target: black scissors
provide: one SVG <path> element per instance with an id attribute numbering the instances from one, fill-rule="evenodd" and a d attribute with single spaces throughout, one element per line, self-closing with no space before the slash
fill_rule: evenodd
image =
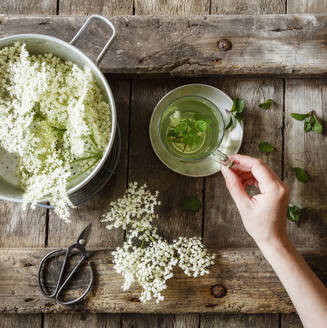
<path id="1" fill-rule="evenodd" d="M 85 249 L 91 230 L 92 224 L 89 224 L 80 234 L 77 240 L 77 242 L 67 248 L 66 251 L 62 249 L 55 250 L 49 253 L 43 257 L 40 263 L 38 271 L 38 284 L 40 289 L 44 296 L 49 298 L 53 298 L 59 303 L 65 305 L 71 305 L 76 303 L 83 299 L 90 290 L 92 286 L 94 278 L 94 274 L 92 266 L 89 262 L 88 265 L 90 272 L 90 280 L 88 286 L 80 296 L 71 300 L 67 301 L 60 299 L 60 295 L 63 290 L 68 283 L 84 262 L 87 260 L 88 256 Z M 65 251 L 65 257 L 63 262 L 61 268 L 54 292 L 52 293 L 47 293 L 44 288 L 44 286 L 41 281 L 41 274 L 44 263 L 52 257 L 62 255 Z M 82 255 L 82 256 L 78 263 L 72 270 L 68 277 L 63 281 L 63 276 L 67 263 L 68 259 L 72 254 L 72 249 L 77 249 Z"/>

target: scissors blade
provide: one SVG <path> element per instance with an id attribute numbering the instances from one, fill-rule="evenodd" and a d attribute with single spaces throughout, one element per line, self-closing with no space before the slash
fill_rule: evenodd
<path id="1" fill-rule="evenodd" d="M 90 234 L 92 229 L 92 223 L 90 223 L 87 227 L 83 229 L 83 230 L 80 234 L 77 240 L 77 244 L 81 245 L 85 247 L 89 239 Z"/>

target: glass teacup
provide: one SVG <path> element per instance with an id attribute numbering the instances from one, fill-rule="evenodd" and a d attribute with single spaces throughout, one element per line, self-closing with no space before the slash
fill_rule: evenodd
<path id="1" fill-rule="evenodd" d="M 208 157 L 225 166 L 230 166 L 232 163 L 228 156 L 218 149 L 223 139 L 225 130 L 225 126 L 223 117 L 220 111 L 214 103 L 204 97 L 198 96 L 190 95 L 178 98 L 168 105 L 161 116 L 159 124 L 159 132 L 161 140 L 167 151 L 181 161 L 198 161 Z"/>

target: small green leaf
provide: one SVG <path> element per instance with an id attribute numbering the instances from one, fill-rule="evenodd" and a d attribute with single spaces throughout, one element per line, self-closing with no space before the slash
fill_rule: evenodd
<path id="1" fill-rule="evenodd" d="M 230 111 L 231 112 L 235 112 L 239 113 L 243 112 L 244 108 L 245 108 L 245 104 L 244 100 L 237 98 L 235 98 L 233 102 L 233 105 Z"/>
<path id="2" fill-rule="evenodd" d="M 207 122 L 202 120 L 198 120 L 197 122 L 196 120 L 197 125 L 200 130 L 200 131 L 204 132 L 206 131 L 208 127 L 208 123 Z"/>
<path id="3" fill-rule="evenodd" d="M 309 132 L 312 128 L 312 126 L 310 120 L 309 118 L 309 120 L 305 120 L 304 125 L 304 130 L 305 132 Z"/>
<path id="4" fill-rule="evenodd" d="M 267 142 L 263 142 L 261 143 L 260 143 L 258 147 L 259 147 L 259 150 L 263 153 L 270 153 L 274 151 L 275 149 L 272 145 Z"/>
<path id="5" fill-rule="evenodd" d="M 232 116 L 230 116 L 229 121 L 225 128 L 225 130 L 227 130 L 231 127 L 233 123 L 233 119 Z"/>
<path id="6" fill-rule="evenodd" d="M 257 106 L 262 109 L 267 110 L 271 107 L 272 103 L 272 99 L 268 99 L 263 103 L 262 103 Z"/>
<path id="7" fill-rule="evenodd" d="M 174 129 L 177 134 L 179 134 L 185 132 L 187 129 L 187 123 L 184 121 L 180 122 L 175 128 L 176 129 Z"/>
<path id="8" fill-rule="evenodd" d="M 297 113 L 291 113 L 291 117 L 297 120 L 302 121 L 307 118 L 310 117 L 310 113 L 303 114 Z"/>
<path id="9" fill-rule="evenodd" d="M 317 116 L 314 114 L 311 116 L 313 117 L 313 121 L 312 130 L 318 134 L 322 134 L 323 130 L 323 128 L 321 124 L 318 120 Z"/>
<path id="10" fill-rule="evenodd" d="M 236 98 L 233 100 L 233 104 L 231 109 L 230 112 L 232 112 L 236 111 L 236 109 L 238 102 L 238 98 Z"/>
<path id="11" fill-rule="evenodd" d="M 201 208 L 201 203 L 196 197 L 192 196 L 184 199 L 182 205 L 182 209 L 187 211 L 191 211 L 195 212 L 200 210 Z"/>
<path id="12" fill-rule="evenodd" d="M 298 167 L 294 167 L 293 169 L 296 177 L 298 181 L 305 183 L 309 181 L 309 177 L 305 170 L 302 168 Z"/>
<path id="13" fill-rule="evenodd" d="M 302 212 L 307 208 L 299 208 L 299 207 L 295 205 L 293 206 L 289 205 L 287 211 L 287 219 L 293 222 L 298 223 L 300 220 Z"/>
<path id="14" fill-rule="evenodd" d="M 245 107 L 245 104 L 244 100 L 240 99 L 238 99 L 238 105 L 236 110 L 238 113 L 242 113 Z"/>

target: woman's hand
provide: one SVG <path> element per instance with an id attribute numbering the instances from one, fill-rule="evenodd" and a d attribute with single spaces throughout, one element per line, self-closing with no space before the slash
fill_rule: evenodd
<path id="1" fill-rule="evenodd" d="M 243 223 L 246 229 L 260 247 L 267 243 L 283 241 L 288 240 L 286 226 L 287 210 L 289 198 L 289 189 L 269 167 L 264 164 L 261 160 L 242 155 L 229 155 L 229 158 L 233 160 L 234 164 L 231 168 L 222 167 L 222 172 L 228 189 L 237 206 L 242 218 Z M 246 191 L 246 186 L 256 186 L 260 191 L 260 193 L 250 197 Z"/>

